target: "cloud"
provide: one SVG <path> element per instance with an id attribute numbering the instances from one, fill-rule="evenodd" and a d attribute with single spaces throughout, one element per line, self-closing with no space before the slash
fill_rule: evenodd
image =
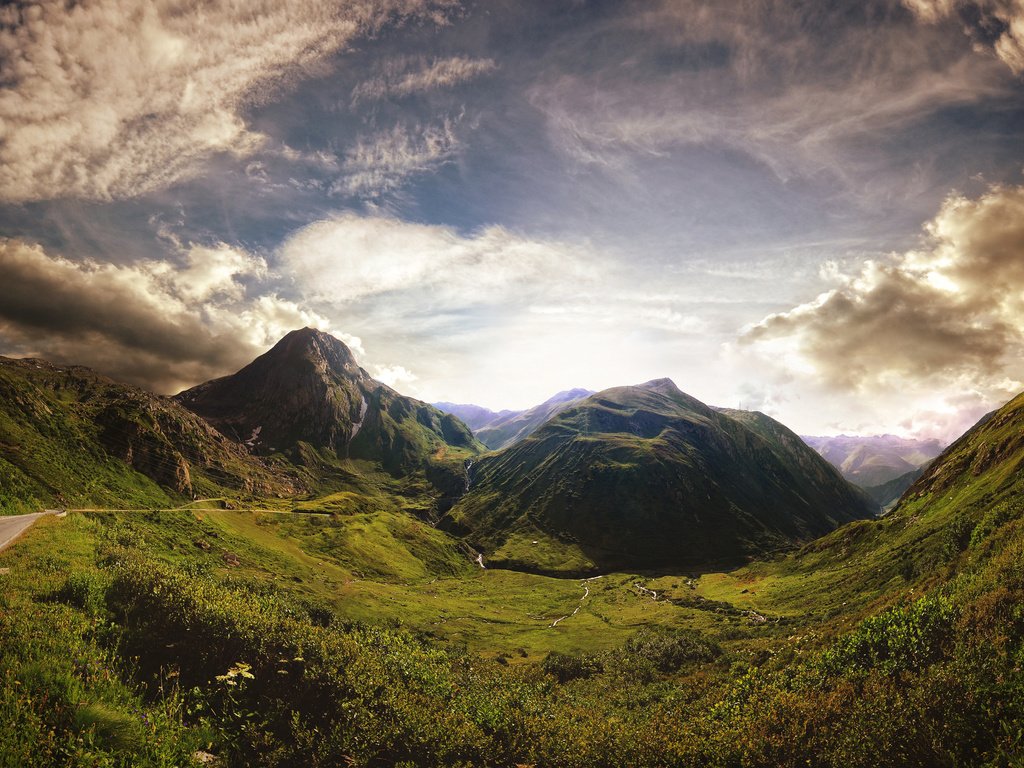
<path id="1" fill-rule="evenodd" d="M 244 109 L 313 67 L 361 35 L 374 35 L 382 26 L 414 17 L 441 22 L 452 0 L 380 0 L 376 2 L 309 0 L 281 3 L 264 0 L 243 1 L 95 0 L 76 4 L 50 3 L 6 6 L 0 10 L 0 68 L 4 73 L 0 102 L 0 199 L 18 202 L 71 196 L 104 200 L 129 197 L 167 186 L 198 171 L 197 161 L 214 153 L 251 154 L 266 138 L 246 127 Z"/>
<path id="2" fill-rule="evenodd" d="M 994 186 L 975 200 L 953 194 L 927 226 L 923 247 L 885 260 L 868 261 L 858 273 L 844 277 L 837 287 L 789 311 L 769 316 L 744 332 L 741 346 L 765 359 L 771 359 L 794 380 L 810 378 L 836 393 L 856 393 L 866 402 L 881 396 L 900 395 L 933 401 L 933 406 L 916 405 L 921 412 L 949 413 L 948 403 L 967 396 L 991 407 L 1024 388 L 1024 208 L 1024 186 Z"/>
<path id="3" fill-rule="evenodd" d="M 349 213 L 311 224 L 292 235 L 283 245 L 280 254 L 281 271 L 293 276 L 302 295 L 310 300 L 343 305 L 370 298 L 394 297 L 398 306 L 402 295 L 414 295 L 425 305 L 449 309 L 484 303 L 522 303 L 539 291 L 562 290 L 569 281 L 578 291 L 596 276 L 600 269 L 581 247 L 526 238 L 495 225 L 465 237 L 449 227 L 412 223 L 381 216 L 361 216 Z"/>
<path id="4" fill-rule="evenodd" d="M 418 380 L 418 376 L 403 366 L 399 365 L 393 365 L 389 366 L 371 366 L 371 375 L 377 380 L 393 388 L 400 387 L 404 384 L 410 384 Z"/>
<path id="5" fill-rule="evenodd" d="M 925 169 L 918 166 L 913 174 L 892 174 L 893 152 L 880 147 L 879 136 L 896 137 L 939 109 L 977 104 L 1011 89 L 1003 69 L 964 50 L 961 42 L 940 30 L 921 28 L 891 9 L 864 3 L 859 9 L 797 6 L 786 2 L 740 3 L 714 7 L 688 0 L 646 4 L 626 21 L 616 21 L 615 36 L 627 41 L 627 32 L 645 36 L 644 50 L 622 44 L 621 55 L 596 59 L 591 67 L 570 69 L 553 65 L 529 88 L 528 99 L 545 116 L 549 137 L 556 150 L 580 166 L 628 179 L 637 174 L 637 163 L 653 157 L 669 162 L 674 154 L 696 147 L 726 150 L 754 158 L 784 183 L 828 175 L 842 190 L 864 200 L 888 200 L 903 187 L 912 193 L 925 183 Z M 581 30 L 572 54 L 585 57 L 587 49 L 601 50 L 608 29 Z"/>
<path id="6" fill-rule="evenodd" d="M 439 125 L 418 125 L 406 126 L 397 123 L 392 129 L 360 137 L 346 153 L 341 165 L 342 177 L 330 187 L 333 194 L 345 194 L 371 199 L 398 188 L 410 177 L 434 170 L 450 160 L 456 153 L 459 147 L 454 121 L 446 120 Z"/>
<path id="7" fill-rule="evenodd" d="M 646 274 L 583 240 L 570 242 L 527 236 L 496 225 L 465 234 L 449 227 L 408 222 L 388 217 L 344 214 L 306 226 L 289 238 L 275 255 L 275 270 L 292 281 L 291 290 L 335 326 L 348 328 L 367 341 L 367 369 L 389 381 L 400 382 L 404 392 L 430 400 L 486 401 L 494 405 L 532 405 L 572 385 L 609 386 L 671 374 L 666 359 L 703 338 L 708 324 L 686 309 L 668 275 L 654 291 Z"/>
<path id="8" fill-rule="evenodd" d="M 456 56 L 429 61 L 423 58 L 411 58 L 403 57 L 386 62 L 381 75 L 362 82 L 353 89 L 351 98 L 353 106 L 360 102 L 390 98 L 397 99 L 432 90 L 453 87 L 495 70 L 497 66 L 493 59 Z"/>
<path id="9" fill-rule="evenodd" d="M 978 50 L 990 50 L 1012 70 L 1014 74 L 1020 75 L 1024 70 L 1024 2 L 1020 0 L 903 0 L 904 5 L 914 12 L 923 22 L 934 24 L 944 19 L 955 18 L 961 23 L 964 31 L 971 39 Z"/>
<path id="10" fill-rule="evenodd" d="M 0 240 L 0 353 L 17 356 L 38 356 L 59 364 L 86 364 L 115 378 L 166 393 L 239 369 L 291 329 L 308 325 L 329 329 L 326 319 L 274 294 L 250 296 L 244 282 L 265 278 L 268 268 L 262 259 L 221 244 L 213 246 L 188 246 L 179 254 L 180 264 L 154 260 L 125 265 L 72 260 L 47 254 L 41 247 L 15 240 Z M 346 339 L 361 353 L 358 338 Z"/>

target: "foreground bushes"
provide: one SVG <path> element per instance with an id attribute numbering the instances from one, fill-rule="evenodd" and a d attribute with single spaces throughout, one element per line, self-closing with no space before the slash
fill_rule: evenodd
<path id="1" fill-rule="evenodd" d="M 1024 721 L 1024 536 L 990 548 L 986 561 L 947 588 L 876 614 L 825 645 L 794 636 L 756 647 L 759 666 L 751 666 L 696 633 L 641 630 L 619 649 L 592 656 L 552 653 L 540 666 L 502 666 L 399 630 L 332 623 L 323 606 L 291 597 L 270 586 L 255 588 L 222 580 L 207 568 L 173 567 L 116 537 L 89 567 L 40 569 L 38 589 L 16 589 L 0 597 L 0 766 L 186 766 L 200 750 L 217 756 L 220 766 L 516 766 L 868 766 L 1015 765 Z"/>

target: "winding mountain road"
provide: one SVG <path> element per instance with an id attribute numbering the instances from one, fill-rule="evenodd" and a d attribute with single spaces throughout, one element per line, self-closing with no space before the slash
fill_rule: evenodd
<path id="1" fill-rule="evenodd" d="M 27 529 L 39 518 L 48 514 L 53 514 L 53 512 L 47 511 L 44 512 L 13 516 L 0 517 L 0 551 L 4 550 L 11 544 Z"/>

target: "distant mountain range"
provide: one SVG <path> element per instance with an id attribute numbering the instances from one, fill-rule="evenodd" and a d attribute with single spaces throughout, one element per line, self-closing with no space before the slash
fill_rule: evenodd
<path id="1" fill-rule="evenodd" d="M 579 573 L 626 567 L 695 566 L 701 563 L 731 561 L 822 535 L 844 522 L 873 515 L 878 508 L 792 432 L 763 414 L 714 410 L 679 390 L 670 380 L 661 379 L 638 386 L 609 389 L 578 401 L 521 441 L 473 463 L 470 489 L 442 524 L 464 535 L 496 565 L 553 573 Z"/>
<path id="2" fill-rule="evenodd" d="M 842 472 L 843 476 L 856 485 L 865 489 L 872 498 L 883 507 L 887 507 L 896 501 L 924 471 L 929 463 L 943 452 L 944 444 L 936 439 L 923 440 L 899 437 L 887 434 L 875 436 L 851 436 L 843 435 L 831 437 L 804 436 L 802 439 Z"/>
<path id="3" fill-rule="evenodd" d="M 938 439 L 922 440 L 886 435 L 873 436 L 851 436 L 843 435 L 831 437 L 804 436 L 803 440 L 839 469 L 847 479 L 863 487 L 875 486 L 897 478 L 920 467 L 935 458 L 942 452 L 944 446 Z"/>
<path id="4" fill-rule="evenodd" d="M 522 440 L 554 416 L 587 396 L 594 394 L 591 390 L 576 388 L 558 393 L 539 405 L 523 410 L 504 410 L 496 412 L 474 405 L 466 405 L 443 402 L 433 404 L 436 408 L 461 418 L 473 430 L 475 437 L 491 450 L 499 450 Z"/>

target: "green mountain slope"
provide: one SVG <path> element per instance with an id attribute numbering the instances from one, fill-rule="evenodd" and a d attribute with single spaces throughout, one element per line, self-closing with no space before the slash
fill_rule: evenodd
<path id="1" fill-rule="evenodd" d="M 58 367 L 39 360 L 0 359 L 0 508 L 9 512 L 30 510 L 40 506 L 164 506 L 197 496 L 216 496 L 224 493 L 265 496 L 295 493 L 300 488 L 295 479 L 255 458 L 175 402 L 110 380 L 83 367 Z"/>
<path id="2" fill-rule="evenodd" d="M 670 380 L 658 380 L 639 386 L 605 390 L 561 413 L 520 443 L 472 465 L 472 486 L 443 524 L 465 534 L 493 565 L 549 572 L 580 572 L 627 567 L 699 566 L 736 559 L 815 538 L 844 522 L 870 516 L 876 507 L 841 478 L 836 470 L 782 426 L 759 414 L 735 418 L 714 410 L 681 392 Z"/>

